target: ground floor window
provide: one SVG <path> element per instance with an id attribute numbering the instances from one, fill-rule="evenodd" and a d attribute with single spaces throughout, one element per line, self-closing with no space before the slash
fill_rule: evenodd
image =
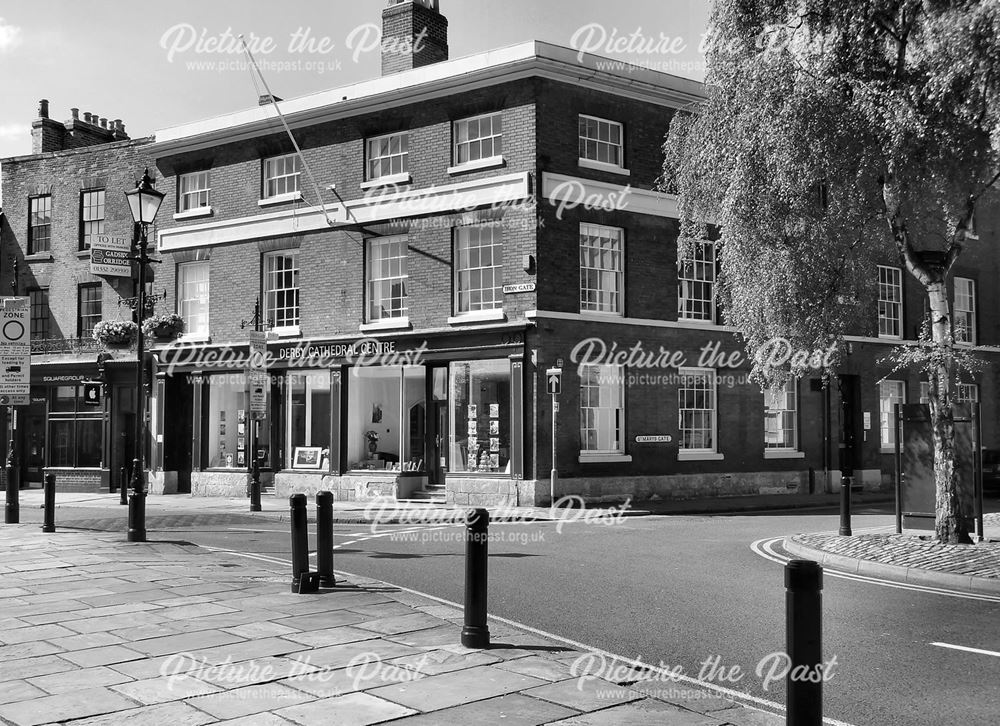
<path id="1" fill-rule="evenodd" d="M 101 466 L 103 446 L 102 441 L 103 414 L 98 410 L 84 408 L 81 385 L 52 386 L 49 399 L 48 432 L 49 466 L 54 467 L 96 468 Z"/>
<path id="2" fill-rule="evenodd" d="M 624 454 L 624 367 L 617 365 L 606 365 L 584 364 L 579 367 L 580 375 L 580 406 L 581 452 L 592 454 L 601 453 Z"/>
<path id="3" fill-rule="evenodd" d="M 796 379 L 792 378 L 786 382 L 782 388 L 776 390 L 768 388 L 764 392 L 765 413 L 764 418 L 764 434 L 765 448 L 769 450 L 784 450 L 793 451 L 797 449 L 797 386 Z"/>
<path id="4" fill-rule="evenodd" d="M 510 362 L 506 359 L 453 362 L 449 368 L 451 409 L 449 438 L 450 444 L 449 472 L 486 472 L 509 473 L 510 445 Z"/>
<path id="5" fill-rule="evenodd" d="M 348 378 L 347 459 L 349 468 L 366 470 L 379 469 L 410 471 L 423 471 L 426 465 L 425 446 L 426 415 L 426 373 L 424 367 L 414 366 L 353 367 Z"/>
<path id="6" fill-rule="evenodd" d="M 716 390 L 715 371 L 711 369 L 695 368 L 682 368 L 678 370 L 681 380 L 678 392 L 678 414 L 679 448 L 684 451 L 703 453 L 715 453 L 717 448 L 716 429 Z"/>
<path id="7" fill-rule="evenodd" d="M 880 442 L 883 450 L 894 448 L 896 443 L 894 418 L 895 414 L 895 404 L 905 404 L 905 385 L 903 381 L 891 380 L 882 380 L 879 385 L 880 429 Z"/>
<path id="8" fill-rule="evenodd" d="M 289 467 L 297 469 L 329 470 L 333 410 L 332 406 L 331 375 L 327 369 L 300 373 L 289 373 L 286 379 L 286 461 Z"/>

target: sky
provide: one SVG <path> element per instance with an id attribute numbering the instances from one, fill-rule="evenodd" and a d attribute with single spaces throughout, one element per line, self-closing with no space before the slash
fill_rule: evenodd
<path id="1" fill-rule="evenodd" d="M 244 34 L 274 94 L 287 99 L 380 76 L 378 29 L 386 0 L 269 0 L 185 0 L 126 2 L 103 0 L 48 0 L 42 4 L 13 0 L 0 0 L 0 158 L 31 153 L 30 124 L 37 117 L 38 99 L 50 100 L 50 118 L 68 121 L 71 107 L 111 119 L 122 118 L 131 137 L 151 135 L 158 129 L 255 106 L 259 94 L 235 36 Z M 701 80 L 705 72 L 699 46 L 707 29 L 710 0 L 634 0 L 614 2 L 603 0 L 440 0 L 440 10 L 449 20 L 449 57 L 454 58 L 531 40 L 541 40 Z"/>

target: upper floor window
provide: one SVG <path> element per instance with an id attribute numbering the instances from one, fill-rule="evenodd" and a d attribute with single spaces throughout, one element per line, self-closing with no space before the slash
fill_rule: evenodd
<path id="1" fill-rule="evenodd" d="M 405 235 L 375 238 L 368 239 L 367 281 L 368 303 L 368 322 L 376 322 L 382 320 L 406 318 L 408 314 L 407 293 L 407 239 Z"/>
<path id="2" fill-rule="evenodd" d="M 178 211 L 183 212 L 206 207 L 210 207 L 210 198 L 211 186 L 210 171 L 202 171 L 180 175 L 178 183 Z"/>
<path id="3" fill-rule="evenodd" d="M 102 319 L 102 294 L 101 283 L 85 283 L 78 286 L 78 338 L 90 338 L 96 325 Z"/>
<path id="4" fill-rule="evenodd" d="M 619 365 L 584 364 L 579 366 L 580 376 L 580 406 L 581 452 L 592 454 L 624 454 L 624 384 L 625 368 Z"/>
<path id="5" fill-rule="evenodd" d="M 301 162 L 297 154 L 289 154 L 264 160 L 263 185 L 263 198 L 271 198 L 283 195 L 296 193 L 300 191 Z"/>
<path id="6" fill-rule="evenodd" d="M 30 319 L 30 334 L 32 340 L 46 339 L 50 337 L 50 324 L 49 289 L 44 289 L 28 290 Z"/>
<path id="7" fill-rule="evenodd" d="M 408 173 L 408 154 L 409 132 L 401 132 L 368 139 L 366 143 L 366 157 L 367 161 L 366 180 L 371 181 Z"/>
<path id="8" fill-rule="evenodd" d="M 774 450 L 797 450 L 797 388 L 795 378 L 790 378 L 780 390 L 765 389 L 764 393 L 765 413 L 764 422 L 765 449 Z"/>
<path id="9" fill-rule="evenodd" d="M 209 261 L 200 261 L 180 264 L 177 269 L 178 307 L 179 315 L 184 319 L 186 334 L 193 336 L 209 336 Z"/>
<path id="10" fill-rule="evenodd" d="M 275 328 L 288 328 L 298 326 L 300 321 L 298 251 L 293 252 L 274 252 L 265 255 L 263 269 L 265 309 L 265 316 Z"/>
<path id="11" fill-rule="evenodd" d="M 878 331 L 879 337 L 902 338 L 903 314 L 903 305 L 902 272 L 900 268 L 879 265 L 878 270 Z"/>
<path id="12" fill-rule="evenodd" d="M 619 228 L 583 223 L 580 227 L 580 312 L 596 312 L 622 315 L 623 266 L 622 261 L 622 244 L 623 230 Z"/>
<path id="13" fill-rule="evenodd" d="M 500 112 L 454 122 L 454 163 L 458 165 L 502 156 L 502 117 Z"/>
<path id="14" fill-rule="evenodd" d="M 89 249 L 95 236 L 105 234 L 105 189 L 85 191 L 81 192 L 80 249 Z"/>
<path id="15" fill-rule="evenodd" d="M 976 298 L 975 281 L 967 278 L 956 277 L 954 281 L 955 295 L 954 312 L 954 340 L 959 343 L 976 344 Z"/>
<path id="16" fill-rule="evenodd" d="M 494 225 L 461 226 L 457 230 L 455 275 L 456 293 L 456 313 L 464 313 L 503 308 L 503 252 L 502 229 Z"/>
<path id="17" fill-rule="evenodd" d="M 689 320 L 715 322 L 715 282 L 716 276 L 715 243 L 704 241 L 694 243 L 689 256 L 680 256 L 678 264 L 678 319 Z"/>
<path id="18" fill-rule="evenodd" d="M 903 381 L 893 380 L 884 380 L 879 383 L 880 437 L 882 450 L 894 448 L 896 442 L 895 413 L 895 404 L 905 404 L 905 385 Z"/>
<path id="19" fill-rule="evenodd" d="M 52 199 L 51 194 L 29 198 L 29 207 L 28 252 L 30 254 L 51 251 L 51 229 Z"/>
<path id="20" fill-rule="evenodd" d="M 579 158 L 604 164 L 619 168 L 623 167 L 623 124 L 589 116 L 579 115 Z"/>
<path id="21" fill-rule="evenodd" d="M 973 209 L 972 214 L 966 227 L 966 235 L 973 238 L 978 238 L 977 221 L 976 209 Z"/>
<path id="22" fill-rule="evenodd" d="M 978 385 L 974 383 L 958 383 L 956 387 L 955 397 L 955 401 L 959 403 L 972 402 L 979 402 L 979 392 Z"/>

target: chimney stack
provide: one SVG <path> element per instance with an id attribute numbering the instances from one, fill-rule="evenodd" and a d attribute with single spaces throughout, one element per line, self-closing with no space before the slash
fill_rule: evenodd
<path id="1" fill-rule="evenodd" d="M 38 118 L 43 119 L 49 119 L 49 101 L 45 99 L 39 100 L 38 114 Z"/>
<path id="2" fill-rule="evenodd" d="M 438 0 L 388 0 L 387 6 L 382 13 L 382 51 L 381 63 L 383 76 L 389 75 L 443 61 L 448 59 L 447 31 L 448 21 L 439 11 Z"/>

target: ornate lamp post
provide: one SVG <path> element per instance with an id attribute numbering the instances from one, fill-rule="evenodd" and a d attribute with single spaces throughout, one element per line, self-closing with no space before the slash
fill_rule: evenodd
<path id="1" fill-rule="evenodd" d="M 135 398 L 136 410 L 133 461 L 132 466 L 132 492 L 129 502 L 127 539 L 131 542 L 146 542 L 145 516 L 144 453 L 144 341 L 142 322 L 146 315 L 145 287 L 146 283 L 146 267 L 149 262 L 148 251 L 148 227 L 153 222 L 165 194 L 153 188 L 147 169 L 134 190 L 125 193 L 134 222 L 133 253 L 138 266 L 136 300 L 137 321 L 139 326 L 137 341 L 137 358 Z"/>

